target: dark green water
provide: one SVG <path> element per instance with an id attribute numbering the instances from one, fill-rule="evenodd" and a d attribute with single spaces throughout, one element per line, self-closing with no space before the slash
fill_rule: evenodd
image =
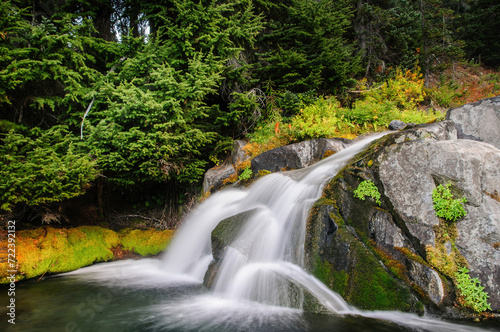
<path id="1" fill-rule="evenodd" d="M 7 306 L 9 299 L 6 286 L 2 288 L 0 294 L 2 322 L 2 331 L 72 331 L 111 331 L 130 332 L 153 331 L 229 331 L 335 331 L 344 332 L 385 331 L 389 332 L 404 331 L 441 331 L 443 327 L 431 320 L 428 326 L 424 320 L 422 327 L 408 327 L 394 322 L 355 315 L 335 315 L 304 313 L 300 310 L 273 307 L 221 298 L 209 293 L 199 284 L 180 279 L 172 279 L 153 270 L 147 270 L 149 265 L 142 265 L 137 269 L 118 274 L 116 269 L 106 269 L 111 264 L 99 264 L 100 270 L 82 270 L 89 272 L 81 274 L 49 277 L 43 279 L 17 283 L 15 296 L 16 310 L 15 325 L 7 323 Z M 492 331 L 499 330 L 494 325 L 457 323 L 451 327 L 446 324 L 446 329 L 453 331 Z"/>

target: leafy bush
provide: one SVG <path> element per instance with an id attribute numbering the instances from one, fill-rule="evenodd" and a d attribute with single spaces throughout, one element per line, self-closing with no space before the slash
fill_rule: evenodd
<path id="1" fill-rule="evenodd" d="M 458 199 L 454 199 L 450 189 L 451 183 L 446 186 L 440 185 L 433 190 L 432 197 L 434 205 L 434 209 L 438 217 L 446 219 L 451 221 L 455 221 L 460 218 L 466 215 L 466 212 L 464 208 L 463 203 L 467 203 L 465 198 Z"/>
<path id="2" fill-rule="evenodd" d="M 97 175 L 96 163 L 86 154 L 78 140 L 69 133 L 64 126 L 56 126 L 44 132 L 34 129 L 29 137 L 12 131 L 6 135 L 0 147 L 0 200 L 2 201 L 1 210 L 11 211 L 16 204 L 24 203 L 31 206 L 61 201 L 83 194 Z"/>
<path id="3" fill-rule="evenodd" d="M 456 285 L 464 299 L 465 304 L 477 312 L 482 312 L 487 310 L 491 310 L 491 307 L 487 300 L 489 296 L 485 291 L 478 278 L 472 278 L 468 275 L 469 271 L 466 267 L 462 267 L 456 272 L 455 277 Z"/>
<path id="4" fill-rule="evenodd" d="M 380 199 L 381 195 L 374 183 L 370 180 L 365 180 L 360 183 L 358 187 L 354 192 L 354 197 L 358 198 L 364 201 L 366 196 L 374 198 L 378 205 L 382 204 L 381 203 Z"/>
<path id="5" fill-rule="evenodd" d="M 424 81 L 418 68 L 413 72 L 409 70 L 405 72 L 399 69 L 396 70 L 393 77 L 380 85 L 374 84 L 374 88 L 368 89 L 366 85 L 366 80 L 361 80 L 358 85 L 361 96 L 353 105 L 352 110 L 344 110 L 344 116 L 350 121 L 358 126 L 363 126 L 365 129 L 372 128 L 377 131 L 380 128 L 386 128 L 392 120 L 397 119 L 407 122 L 423 123 L 432 121 L 443 116 L 429 112 L 425 112 L 418 109 L 419 103 L 423 101 L 425 96 L 424 85 Z"/>
<path id="6" fill-rule="evenodd" d="M 394 103 L 398 109 L 405 110 L 415 108 L 419 103 L 423 101 L 425 96 L 424 87 L 424 80 L 418 67 L 413 72 L 409 70 L 403 72 L 401 69 L 397 69 L 394 74 L 394 77 L 390 79 L 379 88 L 381 89 L 375 89 L 368 94 L 369 98 L 373 98 L 378 102 L 382 103 L 388 100 Z"/>
<path id="7" fill-rule="evenodd" d="M 444 114 L 432 111 L 423 111 L 418 108 L 420 102 L 424 99 L 423 80 L 417 68 L 416 72 L 396 70 L 394 76 L 386 82 L 371 89 L 367 88 L 365 80 L 361 80 L 357 86 L 362 96 L 352 104 L 352 108 L 342 107 L 340 103 L 335 97 L 327 96 L 312 98 L 310 92 L 293 94 L 289 92 L 271 94 L 267 99 L 268 114 L 249 136 L 250 143 L 246 150 L 253 156 L 273 148 L 297 141 L 325 137 L 336 137 L 353 138 L 362 134 L 375 131 L 386 130 L 390 122 L 395 119 L 410 123 L 426 123 L 442 119 Z M 283 114 L 287 106 L 294 113 L 298 104 L 302 107 L 296 115 L 288 119 Z"/>
<path id="8" fill-rule="evenodd" d="M 291 119 L 292 136 L 296 139 L 299 140 L 323 137 L 334 137 L 345 124 L 343 117 L 337 117 L 337 112 L 340 107 L 340 103 L 334 98 L 321 98 L 313 104 L 302 109 L 298 115 Z"/>

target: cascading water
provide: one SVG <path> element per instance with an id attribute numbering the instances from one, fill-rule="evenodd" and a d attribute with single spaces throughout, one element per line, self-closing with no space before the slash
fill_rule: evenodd
<path id="1" fill-rule="evenodd" d="M 271 174 L 262 178 L 247 189 L 230 189 L 217 193 L 204 203 L 197 210 L 185 223 L 164 256 L 164 266 L 167 271 L 187 274 L 201 281 L 212 258 L 210 243 L 210 234 L 221 220 L 244 211 L 255 211 L 243 224 L 239 233 L 226 250 L 213 285 L 213 292 L 223 298 L 236 300 L 253 301 L 268 305 L 301 309 L 303 297 L 300 289 L 306 289 L 316 297 L 321 297 L 320 290 L 312 285 L 318 283 L 298 266 L 303 266 L 304 256 L 305 222 L 311 207 L 321 194 L 323 184 L 332 177 L 357 153 L 363 150 L 369 143 L 384 134 L 380 134 L 360 141 L 348 148 L 308 168 L 291 172 Z M 331 305 L 337 311 L 351 309 L 338 297 Z M 300 288 L 292 287 L 292 283 Z"/>
<path id="2" fill-rule="evenodd" d="M 333 328 L 339 331 L 352 331 L 354 325 L 373 318 L 397 324 L 391 327 L 384 326 L 387 330 L 398 331 L 420 330 L 425 331 L 476 331 L 476 328 L 395 312 L 364 312 L 351 307 L 339 296 L 303 269 L 306 222 L 309 211 L 322 192 L 323 185 L 330 179 L 354 156 L 374 140 L 385 134 L 379 134 L 364 139 L 308 168 L 265 176 L 246 189 L 229 188 L 215 194 L 199 206 L 184 222 L 169 247 L 160 260 L 146 259 L 138 261 L 107 263 L 86 268 L 66 274 L 70 276 L 84 277 L 85 282 L 94 281 L 122 289 L 153 289 L 157 292 L 167 288 L 168 293 L 177 293 L 175 289 L 201 284 L 212 260 L 211 233 L 222 220 L 240 214 L 248 215 L 239 228 L 239 232 L 226 247 L 218 265 L 217 273 L 210 290 L 180 295 L 173 301 L 159 302 L 137 311 L 138 320 L 148 328 L 140 328 L 146 331 L 271 331 L 281 330 L 296 331 L 314 331 L 303 320 L 302 306 L 306 296 L 311 296 L 327 310 L 339 317 L 358 317 L 347 327 L 342 327 L 343 321 L 337 320 Z M 365 331 L 372 323 L 368 322 L 356 331 Z"/>

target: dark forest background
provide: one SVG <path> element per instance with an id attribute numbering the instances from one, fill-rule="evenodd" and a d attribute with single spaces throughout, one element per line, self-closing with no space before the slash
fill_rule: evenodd
<path id="1" fill-rule="evenodd" d="M 88 214 L 88 220 L 103 218 L 114 209 L 129 213 L 157 208 L 160 214 L 149 214 L 151 220 L 165 221 L 168 215 L 179 215 L 179 208 L 200 193 L 202 174 L 226 157 L 236 139 L 250 139 L 265 123 L 285 123 L 300 113 L 305 105 L 321 104 L 327 96 L 333 96 L 352 126 L 366 126 L 367 118 L 349 112 L 356 100 L 361 84 L 367 91 L 402 73 L 416 73 L 426 89 L 441 89 L 439 95 L 430 91 L 417 103 L 425 109 L 454 106 L 443 95 L 444 89 L 459 96 L 453 81 L 459 67 L 496 69 L 500 64 L 500 2 L 493 0 L 380 0 L 318 0 L 156 1 L 118 0 L 56 1 L 2 1 L 0 7 L 0 210 L 4 217 L 19 218 L 26 222 L 43 223 L 76 219 Z M 371 121 L 370 129 L 386 128 L 386 124 Z M 444 71 L 450 72 L 451 80 L 443 81 Z M 280 121 L 275 121 L 276 112 L 280 113 Z"/>

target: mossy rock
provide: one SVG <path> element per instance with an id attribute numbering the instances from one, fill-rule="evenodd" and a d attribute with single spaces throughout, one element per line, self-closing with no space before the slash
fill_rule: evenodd
<path id="1" fill-rule="evenodd" d="M 340 295 L 349 303 L 361 309 L 368 310 L 397 310 L 405 312 L 422 313 L 423 306 L 412 293 L 410 287 L 393 275 L 380 261 L 370 248 L 357 238 L 349 226 L 340 225 L 330 242 L 329 253 L 326 249 L 317 253 L 311 268 L 312 274 Z"/>
<path id="2" fill-rule="evenodd" d="M 173 231 L 163 231 L 151 229 L 147 230 L 127 230 L 117 233 L 112 230 L 96 226 L 83 226 L 69 229 L 48 227 L 43 227 L 33 230 L 22 230 L 16 232 L 16 281 L 32 278 L 49 274 L 67 272 L 96 263 L 116 259 L 115 254 L 118 247 L 144 256 L 157 254 L 165 249 L 173 236 Z M 1 271 L 14 270 L 4 262 L 0 263 Z M 8 283 L 7 274 L 0 274 L 0 284 Z"/>
<path id="3" fill-rule="evenodd" d="M 71 271 L 96 262 L 111 260 L 113 256 L 111 249 L 119 244 L 119 237 L 114 231 L 98 227 L 84 226 L 70 229 L 58 229 L 50 227 L 40 228 L 36 230 L 26 231 L 20 231 L 16 233 L 16 252 L 18 279 L 31 278 L 49 273 L 58 273 Z"/>
<path id="4" fill-rule="evenodd" d="M 159 231 L 154 229 L 141 230 L 137 229 L 125 229 L 119 233 L 120 238 L 120 242 L 124 250 L 132 251 L 141 255 L 142 256 L 147 256 L 156 255 L 165 250 L 165 249 L 173 238 L 174 231 L 170 230 Z"/>

